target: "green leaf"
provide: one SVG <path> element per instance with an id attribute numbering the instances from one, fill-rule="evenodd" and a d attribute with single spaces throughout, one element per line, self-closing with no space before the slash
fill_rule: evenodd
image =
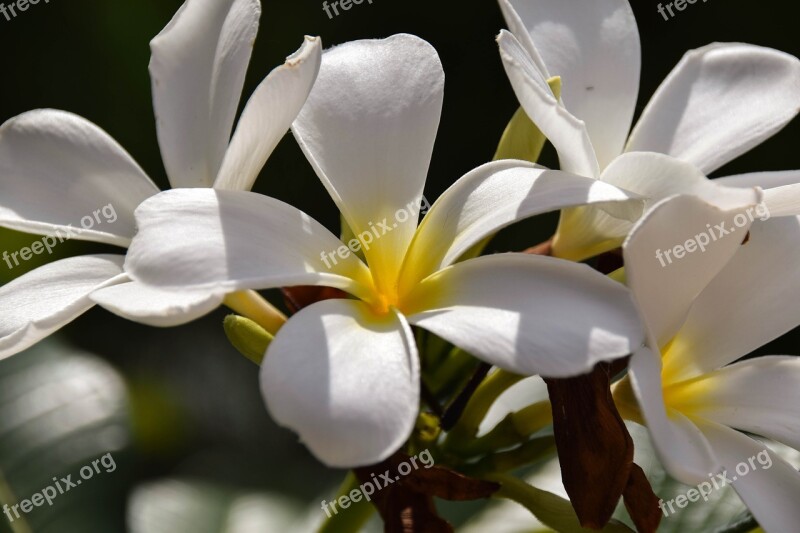
<path id="1" fill-rule="evenodd" d="M 231 344 L 243 355 L 258 365 L 262 363 L 264 357 L 267 349 L 274 337 L 268 332 L 252 320 L 238 315 L 231 314 L 226 317 L 223 324 L 226 336 Z"/>

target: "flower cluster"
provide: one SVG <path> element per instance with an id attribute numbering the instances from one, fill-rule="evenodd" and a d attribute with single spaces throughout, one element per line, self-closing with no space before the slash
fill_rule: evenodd
<path id="1" fill-rule="evenodd" d="M 319 37 L 305 37 L 302 46 L 256 88 L 233 127 L 261 11 L 259 0 L 188 0 L 152 43 L 150 71 L 159 145 L 172 190 L 161 192 L 126 151 L 99 127 L 69 112 L 43 109 L 12 117 L 0 129 L 0 226 L 42 235 L 66 231 L 97 205 L 114 205 L 115 219 L 73 237 L 127 248 L 127 253 L 72 257 L 45 265 L 0 288 L 0 358 L 16 355 L 97 305 L 125 318 L 154 326 L 175 326 L 197 319 L 224 304 L 253 323 L 249 339 L 263 354 L 259 380 L 268 411 L 278 423 L 293 430 L 319 460 L 330 466 L 352 468 L 360 479 L 400 454 L 430 449 L 437 466 L 415 472 L 374 502 L 387 524 L 394 518 L 386 498 L 398 498 L 416 510 L 436 496 L 469 499 L 496 494 L 525 502 L 520 485 L 506 473 L 532 461 L 536 432 L 552 424 L 567 491 L 580 524 L 603 528 L 622 496 L 638 529 L 653 531 L 662 513 L 630 454 L 600 497 L 570 480 L 592 477 L 585 445 L 569 441 L 570 428 L 598 426 L 603 412 L 619 421 L 619 443 L 631 441 L 622 419 L 646 425 L 666 471 L 681 482 L 696 485 L 765 449 L 750 433 L 800 449 L 800 358 L 786 356 L 740 359 L 800 324 L 800 171 L 755 173 L 711 180 L 706 176 L 783 129 L 800 111 L 800 60 L 785 53 L 753 45 L 717 43 L 686 53 L 633 124 L 641 64 L 639 34 L 628 0 L 498 0 L 508 26 L 498 36 L 499 56 L 522 109 L 512 120 L 497 152 L 514 156 L 485 163 L 456 180 L 424 214 L 420 206 L 443 108 L 445 72 L 432 45 L 413 34 L 350 42 L 325 50 Z M 293 205 L 250 191 L 270 155 L 289 129 L 344 221 L 339 236 Z M 795 531 L 800 520 L 800 473 L 776 455 L 774 465 L 730 482 L 766 531 Z M 483 254 L 485 241 L 507 226 L 539 214 L 561 211 L 553 240 L 527 253 Z M 713 226 L 739 231 L 665 268 L 652 258 Z M 532 387 L 530 375 L 545 378 L 552 397 L 498 412 L 497 398 L 511 387 Z M 335 290 L 292 307 L 289 318 L 256 290 L 282 288 L 288 293 L 310 286 Z M 558 152 L 560 170 L 539 167 L 535 160 L 546 138 Z M 615 273 L 581 262 L 598 257 L 621 260 Z M 584 402 L 585 419 L 572 415 L 575 401 Z M 588 380 L 601 368 L 606 382 Z M 753 218 L 753 209 L 765 209 L 769 217 Z"/>

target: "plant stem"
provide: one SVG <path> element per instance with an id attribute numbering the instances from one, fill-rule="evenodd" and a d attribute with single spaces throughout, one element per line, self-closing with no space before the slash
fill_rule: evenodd
<path id="1" fill-rule="evenodd" d="M 2 471 L 0 469 L 0 503 L 7 503 L 10 505 L 18 502 L 18 500 L 9 484 L 8 483 Z M 24 514 L 20 514 L 20 517 L 14 519 L 10 524 L 11 530 L 15 533 L 33 533 L 25 518 Z"/>
<path id="2" fill-rule="evenodd" d="M 532 435 L 552 423 L 552 415 L 550 403 L 546 401 L 541 401 L 526 407 L 518 412 L 510 413 L 489 432 L 478 438 L 468 438 L 464 436 L 463 440 L 453 440 L 447 444 L 448 450 L 465 457 L 475 457 L 520 444 L 524 445 Z"/>
<path id="3" fill-rule="evenodd" d="M 375 507 L 368 501 L 362 499 L 357 502 L 351 501 L 349 506 L 345 509 L 338 509 L 334 508 L 333 514 L 330 514 L 318 531 L 318 533 L 355 533 L 361 530 L 361 529 L 371 517 L 375 511 Z M 347 475 L 337 493 L 334 502 L 338 500 L 339 497 L 348 495 L 352 491 L 358 489 L 360 483 L 355 475 L 351 470 Z"/>
<path id="4" fill-rule="evenodd" d="M 513 385 L 522 380 L 524 377 L 501 370 L 497 370 L 481 382 L 470 396 L 458 421 L 452 428 L 443 444 L 445 448 L 457 450 L 466 442 L 475 439 L 481 423 L 491 407 L 500 395 Z"/>
<path id="5" fill-rule="evenodd" d="M 545 525 L 559 531 L 567 533 L 587 531 L 581 525 L 569 501 L 547 491 L 532 486 L 525 482 L 507 474 L 492 474 L 484 476 L 484 479 L 501 483 L 501 487 L 493 496 L 505 498 L 516 502 L 523 506 Z M 631 529 L 617 521 L 613 520 L 600 530 L 605 533 L 631 533 Z"/>
<path id="6" fill-rule="evenodd" d="M 256 292 L 252 290 L 247 290 L 228 294 L 223 301 L 224 304 L 236 313 L 252 320 L 262 327 L 270 334 L 274 335 L 287 320 L 286 316 L 269 302 Z"/>
<path id="7" fill-rule="evenodd" d="M 441 363 L 438 367 L 434 368 L 431 372 L 423 376 L 432 393 L 438 396 L 453 390 L 466 379 L 466 375 L 471 372 L 477 364 L 476 359 L 469 354 L 457 348 L 451 351 Z"/>
<path id="8" fill-rule="evenodd" d="M 556 449 L 553 436 L 548 436 L 527 441 L 514 449 L 485 456 L 476 463 L 463 468 L 465 472 L 474 477 L 481 477 L 495 473 L 503 473 L 512 471 L 518 468 L 536 463 L 544 459 L 554 456 Z"/>
<path id="9" fill-rule="evenodd" d="M 464 411 L 471 401 L 474 394 L 491 369 L 491 365 L 487 363 L 481 363 L 476 370 L 465 387 L 448 406 L 442 418 L 441 425 L 444 430 L 449 430 L 455 426 L 461 419 Z"/>

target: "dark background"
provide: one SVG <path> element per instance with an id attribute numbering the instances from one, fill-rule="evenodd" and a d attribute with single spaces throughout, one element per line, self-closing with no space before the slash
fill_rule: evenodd
<path id="1" fill-rule="evenodd" d="M 111 526 L 89 525 L 89 518 L 78 531 L 121 531 L 127 496 L 134 485 L 171 476 L 201 480 L 220 487 L 273 491 L 310 501 L 337 483 L 342 474 L 319 466 L 291 433 L 273 426 L 258 394 L 258 369 L 232 349 L 223 338 L 221 310 L 186 327 L 158 330 L 130 323 L 95 308 L 58 334 L 65 344 L 95 353 L 124 377 L 127 390 L 128 444 L 120 447 L 120 470 L 99 497 Z M 48 107 L 72 111 L 94 122 L 111 134 L 162 188 L 168 187 L 155 135 L 148 74 L 149 40 L 165 26 L 182 2 L 178 0 L 42 0 L 9 23 L 0 15 L 0 122 L 31 109 Z M 365 2 L 329 20 L 316 0 L 263 0 L 261 26 L 240 106 L 267 73 L 300 46 L 303 34 L 321 35 L 325 47 L 360 38 L 379 38 L 403 31 L 429 40 L 441 54 L 447 78 L 444 111 L 426 191 L 431 201 L 461 175 L 490 159 L 506 123 L 518 105 L 502 68 L 494 38 L 504 24 L 494 0 L 459 2 L 408 0 L 375 0 L 371 6 Z M 800 56 L 795 2 L 700 1 L 666 22 L 656 10 L 657 2 L 633 0 L 643 46 L 642 80 L 637 116 L 661 81 L 686 51 L 715 41 L 737 41 L 769 46 Z M 268 162 L 255 189 L 290 202 L 336 230 L 339 215 L 291 137 L 287 136 Z M 800 123 L 797 119 L 778 135 L 717 173 L 722 175 L 761 170 L 797 169 Z M 549 237 L 557 219 L 548 215 L 504 231 L 491 245 L 492 250 L 519 250 Z M 12 459 L 3 455 L 3 425 L 0 417 L 0 466 L 15 487 Z M 92 252 L 103 248 L 72 242 L 58 249 L 63 256 Z M 0 375 L 14 372 L 23 357 L 35 362 L 39 356 L 24 354 L 0 363 Z M 27 238 L 4 230 L 0 235 L 3 249 L 22 246 Z M 796 337 L 788 338 L 764 351 L 797 353 Z M 63 504 L 79 513 L 98 513 L 97 500 L 83 512 L 77 499 Z M 23 460 L 36 462 L 54 450 L 42 445 L 37 454 Z M 548 146 L 541 162 L 555 167 L 554 152 Z M 24 272 L 23 266 L 12 273 L 0 266 L 0 281 Z"/>

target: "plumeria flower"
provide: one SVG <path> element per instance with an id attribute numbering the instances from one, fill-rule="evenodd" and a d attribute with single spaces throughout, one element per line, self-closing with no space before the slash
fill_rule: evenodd
<path id="1" fill-rule="evenodd" d="M 800 277 L 795 266 L 800 262 L 800 218 L 793 216 L 756 221 L 720 238 L 703 252 L 692 253 L 664 268 L 655 257 L 656 252 L 708 230 L 706 226 L 730 221 L 744 212 L 744 206 L 723 210 L 694 197 L 676 196 L 659 203 L 639 221 L 624 246 L 627 279 L 648 329 L 648 345 L 632 357 L 629 374 L 614 390 L 616 401 L 624 417 L 646 424 L 665 467 L 677 479 L 689 485 L 731 483 L 766 532 L 794 531 L 800 518 L 800 473 L 773 453 L 773 466 L 743 473 L 736 467 L 765 450 L 765 445 L 742 432 L 760 435 L 800 450 L 800 359 L 796 357 L 770 356 L 735 362 L 748 354 L 800 325 Z"/>
<path id="2" fill-rule="evenodd" d="M 800 60 L 790 55 L 764 47 L 734 43 L 716 43 L 687 53 L 654 94 L 632 131 L 631 126 L 638 93 L 641 63 L 641 49 L 636 22 L 628 0 L 498 0 L 511 33 L 503 30 L 498 38 L 502 61 L 514 90 L 525 112 L 557 149 L 562 170 L 603 180 L 648 198 L 645 211 L 657 201 L 676 193 L 715 197 L 727 193 L 723 186 L 759 186 L 765 189 L 800 182 L 800 171 L 757 173 L 733 177 L 711 185 L 705 176 L 771 137 L 795 117 L 800 109 Z M 564 211 L 553 242 L 555 256 L 579 260 L 618 247 L 631 229 L 631 222 L 621 221 L 596 207 L 581 207 Z M 553 76 L 561 77 L 561 100 L 555 97 L 546 82 Z M 690 165 L 681 166 L 658 154 L 671 156 Z"/>
<path id="3" fill-rule="evenodd" d="M 306 38 L 301 48 L 257 87 L 244 109 L 232 139 L 231 133 L 260 17 L 259 0 L 187 0 L 167 26 L 151 43 L 152 55 L 150 69 L 159 143 L 170 183 L 174 187 L 213 187 L 217 189 L 250 190 L 261 168 L 304 104 L 320 66 L 321 44 L 317 38 Z M 73 114 L 48 109 L 28 112 L 7 121 L 0 130 L 0 226 L 42 235 L 71 235 L 77 239 L 128 247 L 135 232 L 134 210 L 143 201 L 160 191 L 126 151 L 99 127 Z M 0 288 L 0 359 L 23 350 L 78 317 L 96 303 L 125 318 L 158 326 L 169 326 L 187 322 L 219 306 L 226 294 L 222 291 L 168 292 L 132 282 L 123 271 L 124 255 L 106 254 L 69 258 L 43 266 Z M 261 299 L 246 293 L 229 298 L 229 305 L 249 306 L 265 320 L 278 320 Z M 82 219 L 109 205 L 115 219 L 81 230 Z"/>
<path id="4" fill-rule="evenodd" d="M 530 216 L 567 205 L 629 203 L 630 195 L 605 183 L 516 161 L 485 164 L 464 176 L 445 192 L 418 225 L 419 207 L 442 109 L 444 74 L 437 53 L 427 42 L 406 34 L 387 39 L 350 42 L 325 52 L 316 85 L 292 129 L 298 142 L 355 235 L 347 246 L 311 217 L 275 199 L 249 192 L 198 190 L 167 191 L 141 204 L 136 214 L 139 231 L 127 256 L 126 267 L 133 278 L 161 289 L 232 291 L 299 285 L 321 285 L 343 289 L 353 298 L 320 301 L 298 312 L 278 332 L 266 353 L 260 377 L 269 412 L 279 423 L 295 430 L 318 458 L 329 465 L 346 467 L 378 463 L 397 450 L 412 432 L 419 409 L 420 365 L 411 325 L 427 329 L 489 363 L 518 373 L 566 376 L 585 372 L 597 362 L 627 355 L 643 343 L 640 322 L 623 286 L 582 265 L 551 258 L 519 254 L 503 254 L 455 262 L 476 243 L 503 227 Z M 366 262 L 347 250 L 363 249 Z"/>

